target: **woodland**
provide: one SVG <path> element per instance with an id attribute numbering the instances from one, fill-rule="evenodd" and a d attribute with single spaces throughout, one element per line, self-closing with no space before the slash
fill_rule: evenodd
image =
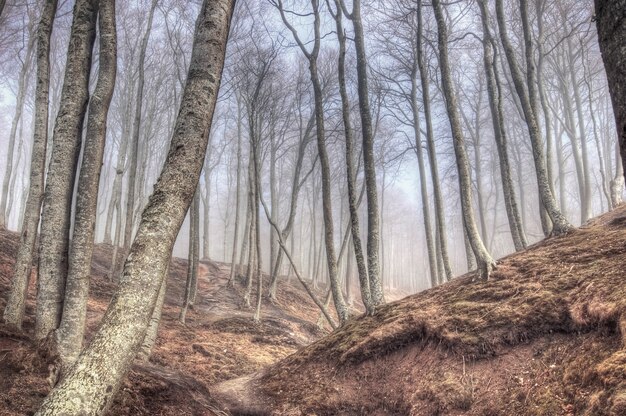
<path id="1" fill-rule="evenodd" d="M 0 415 L 625 415 L 626 411 L 626 209 L 624 201 L 626 149 L 626 0 L 0 0 L 0 205 Z"/>

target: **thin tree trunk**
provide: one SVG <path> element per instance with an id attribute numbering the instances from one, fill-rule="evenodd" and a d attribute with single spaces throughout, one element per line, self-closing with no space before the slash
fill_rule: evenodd
<path id="1" fill-rule="evenodd" d="M 100 47 L 98 80 L 90 102 L 84 150 L 78 183 L 73 234 L 69 250 L 68 269 L 61 323 L 56 334 L 63 373 L 73 364 L 82 348 L 85 328 L 92 256 L 94 247 L 94 237 L 97 209 L 98 189 L 106 139 L 106 127 L 109 108 L 115 84 L 117 65 L 117 40 L 115 18 L 115 0 L 100 0 L 99 11 L 99 31 Z"/>
<path id="2" fill-rule="evenodd" d="M 443 201 L 440 184 L 438 165 L 434 139 L 434 132 L 432 120 L 429 73 L 424 57 L 422 40 L 424 39 L 423 32 L 422 0 L 420 0 L 416 4 L 417 16 L 417 30 L 416 53 L 422 88 L 422 100 L 426 126 L 426 140 L 433 187 L 433 193 L 435 205 L 436 223 L 439 244 L 438 249 L 441 255 L 441 260 L 445 274 L 445 280 L 443 275 L 440 275 L 442 283 L 451 280 L 453 276 L 448 253 L 447 234 Z"/>
<path id="3" fill-rule="evenodd" d="M 24 317 L 25 305 L 31 273 L 33 255 L 40 218 L 43 197 L 47 142 L 48 142 L 48 119 L 50 76 L 50 41 L 58 0 L 47 0 L 44 4 L 41 17 L 37 31 L 37 79 L 35 95 L 35 114 L 30 174 L 30 182 L 20 237 L 20 243 L 16 259 L 13 277 L 4 313 L 4 320 L 7 325 L 21 329 Z"/>
<path id="4" fill-rule="evenodd" d="M 439 279 L 435 246 L 436 242 L 431 229 L 430 204 L 428 193 L 426 173 L 422 146 L 419 117 L 419 112 L 417 98 L 417 67 L 414 62 L 411 75 L 411 106 L 413 118 L 413 126 L 420 181 L 420 189 L 425 233 L 430 276 L 431 287 L 437 286 Z"/>
<path id="5" fill-rule="evenodd" d="M 541 203 L 546 210 L 553 224 L 552 234 L 557 235 L 565 234 L 573 228 L 559 209 L 551 192 L 548 180 L 542 142 L 537 121 L 536 113 L 533 109 L 533 101 L 535 101 L 534 86 L 532 81 L 528 86 L 528 92 L 524 86 L 523 77 L 518 65 L 514 50 L 509 40 L 506 26 L 502 0 L 496 0 L 496 12 L 500 35 L 517 94 L 520 100 L 526 121 L 533 151 L 533 158 Z M 527 78 L 532 80 L 534 67 L 532 55 L 530 32 L 528 25 L 526 0 L 520 0 L 520 8 L 522 12 L 522 17 L 526 50 L 526 60 L 529 74 Z"/>
<path id="6" fill-rule="evenodd" d="M 372 302 L 369 277 L 362 246 L 357 205 L 356 200 L 356 182 L 354 162 L 354 156 L 353 131 L 350 118 L 350 105 L 346 85 L 345 65 L 346 45 L 346 37 L 342 23 L 342 11 L 340 3 L 341 0 L 335 0 L 336 12 L 335 18 L 336 26 L 336 30 L 339 42 L 338 71 L 339 87 L 342 103 L 342 114 L 344 126 L 346 157 L 347 180 L 348 194 L 348 204 L 349 208 L 352 239 L 357 267 L 361 297 L 367 313 L 372 315 L 375 311 L 375 306 Z"/>
<path id="7" fill-rule="evenodd" d="M 374 155 L 374 136 L 369 98 L 368 77 L 368 67 L 363 26 L 361 16 L 361 0 L 354 0 L 352 13 L 346 15 L 352 21 L 354 30 L 354 40 L 356 52 L 357 76 L 357 87 L 359 102 L 359 110 L 361 118 L 362 144 L 364 167 L 364 172 L 367 194 L 367 216 L 368 220 L 367 235 L 367 243 L 368 277 L 370 285 L 371 303 L 374 308 L 385 303 L 383 286 L 380 271 L 380 211 L 379 213 L 376 179 L 376 163 Z"/>
<path id="8" fill-rule="evenodd" d="M 322 201 L 324 221 L 326 254 L 329 278 L 336 310 L 342 325 L 346 322 L 349 316 L 347 307 L 339 284 L 337 272 L 337 264 L 334 245 L 334 231 L 331 196 L 331 182 L 330 165 L 326 145 L 324 121 L 323 94 L 321 83 L 319 77 L 317 65 L 321 39 L 320 32 L 319 0 L 311 0 L 312 11 L 314 18 L 314 45 L 312 51 L 308 51 L 298 36 L 296 31 L 287 21 L 281 0 L 276 1 L 283 21 L 292 34 L 309 63 L 310 76 L 313 88 L 316 119 L 316 133 L 322 177 Z M 370 289 L 372 280 L 370 275 Z M 376 253 L 378 246 L 376 243 Z M 373 191 L 375 196 L 375 188 Z"/>
<path id="9" fill-rule="evenodd" d="M 234 5 L 233 1 L 206 0 L 202 6 L 198 20 L 187 81 L 168 156 L 149 203 L 144 211 L 141 222 L 117 292 L 113 298 L 92 341 L 69 372 L 46 398 L 36 414 L 40 416 L 64 414 L 102 415 L 107 412 L 145 337 L 176 237 L 195 192 L 201 172 L 214 110 L 223 66 L 230 19 Z"/>
<path id="10" fill-rule="evenodd" d="M 433 0 L 433 6 L 437 23 L 439 56 L 443 90 L 446 98 L 446 107 L 452 132 L 456 163 L 459 176 L 459 182 L 461 198 L 462 212 L 469 241 L 477 261 L 479 279 L 488 279 L 491 272 L 495 266 L 495 262 L 487 251 L 478 232 L 472 205 L 471 184 L 469 169 L 469 164 L 465 147 L 464 138 L 461 126 L 456 95 L 453 89 L 453 84 L 450 73 L 450 68 L 448 60 L 448 39 L 447 29 L 442 10 L 440 0 Z"/>
<path id="11" fill-rule="evenodd" d="M 512 239 L 516 251 L 524 249 L 527 243 L 522 226 L 511 176 L 507 145 L 507 137 L 504 125 L 503 109 L 498 77 L 496 61 L 494 55 L 493 39 L 489 27 L 489 15 L 485 4 L 482 0 L 478 2 L 481 12 L 481 17 L 483 29 L 483 36 L 484 66 L 487 79 L 487 89 L 495 139 L 498 155 L 505 207 Z"/>
<path id="12" fill-rule="evenodd" d="M 42 211 L 39 253 L 39 271 L 35 333 L 36 340 L 42 340 L 58 327 L 60 322 L 64 298 L 65 284 L 68 268 L 68 254 L 72 199 L 77 166 L 80 153 L 84 119 L 89 95 L 88 84 L 91 67 L 92 51 L 96 33 L 96 23 L 98 0 L 77 0 L 74 9 L 74 19 L 71 30 L 64 84 L 59 112 L 55 123 L 51 159 L 48 171 Z"/>
<path id="13" fill-rule="evenodd" d="M 18 127 L 22 116 L 29 80 L 28 76 L 32 61 L 36 37 L 30 32 L 30 39 L 28 40 L 25 59 L 20 71 L 18 82 L 15 113 L 12 120 L 9 136 L 6 165 L 5 170 L 0 197 L 0 227 L 6 227 L 7 219 L 8 215 L 7 208 L 9 197 L 10 182 L 13 175 L 13 160 Z"/>
<path id="14" fill-rule="evenodd" d="M 198 231 L 199 221 L 199 213 L 200 197 L 201 191 L 198 186 L 189 210 L 189 241 L 188 256 L 187 273 L 184 298 L 182 307 L 179 316 L 179 321 L 184 324 L 188 308 L 193 307 L 195 300 L 195 296 L 197 289 L 197 275 L 199 255 L 199 235 Z"/>
<path id="15" fill-rule="evenodd" d="M 231 262 L 231 270 L 228 282 L 229 285 L 234 285 L 234 280 L 236 272 L 239 268 L 239 264 L 236 265 L 237 255 L 237 250 L 239 231 L 240 205 L 241 183 L 242 148 L 241 114 L 239 101 L 238 103 L 237 128 L 237 161 L 236 184 L 236 197 L 235 218 L 233 232 L 233 240 Z"/>
<path id="16" fill-rule="evenodd" d="M 127 194 L 123 241 L 124 257 L 126 257 L 129 251 L 134 227 L 135 202 L 135 196 L 137 184 L 136 176 L 138 171 L 139 145 L 139 138 L 141 126 L 141 122 L 145 77 L 145 73 L 144 69 L 147 46 L 151 32 L 153 19 L 158 0 L 152 0 L 151 7 L 148 16 L 147 27 L 142 39 L 138 61 L 139 62 L 138 73 L 138 80 L 136 100 L 135 104 L 133 129 L 130 146 L 129 159 L 128 190 Z"/>

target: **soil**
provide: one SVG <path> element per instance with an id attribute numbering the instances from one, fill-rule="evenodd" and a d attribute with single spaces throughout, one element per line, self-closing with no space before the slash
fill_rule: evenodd
<path id="1" fill-rule="evenodd" d="M 352 320 L 342 328 L 272 365 L 246 377 L 222 383 L 212 388 L 213 396 L 234 415 L 594 415 L 626 415 L 626 280 L 624 274 L 626 259 L 626 207 L 622 207 L 565 236 L 547 239 L 523 251 L 501 259 L 490 281 L 477 281 L 471 273 L 449 283 L 386 305 L 373 316 L 362 316 Z"/>
<path id="2" fill-rule="evenodd" d="M 280 285 L 276 304 L 264 301 L 262 323 L 253 323 L 251 309 L 244 307 L 242 278 L 232 288 L 227 284 L 230 265 L 204 260 L 200 267 L 198 299 L 184 326 L 177 320 L 185 286 L 186 260 L 172 260 L 159 336 L 149 363 L 136 363 L 119 392 L 110 415 L 370 415 L 626 415 L 626 282 L 624 275 L 626 260 L 626 205 L 563 237 L 551 238 L 498 261 L 498 267 L 489 281 L 477 281 L 471 272 L 444 285 L 382 306 L 374 316 L 356 316 L 340 329 L 330 333 L 328 325 L 319 319 L 319 311 L 296 280 Z M 30 339 L 33 327 L 35 284 L 31 283 L 25 331 L 16 334 L 0 324 L 0 415 L 32 415 L 49 390 L 47 363 Z M 107 278 L 112 247 L 99 244 L 92 266 L 92 287 L 88 310 L 88 337 L 93 334 L 117 285 Z M 18 241 L 17 234 L 0 230 L 0 309 L 4 307 Z M 319 290 L 317 296 L 323 298 L 326 292 Z"/>
<path id="3" fill-rule="evenodd" d="M 210 385 L 257 371 L 290 354 L 328 333 L 330 327 L 322 321 L 318 327 L 319 311 L 295 278 L 288 284 L 280 284 L 276 303 L 272 304 L 265 299 L 262 308 L 262 321 L 257 324 L 252 320 L 253 310 L 244 306 L 242 276 L 232 288 L 227 284 L 231 266 L 212 261 L 202 261 L 199 268 L 199 286 L 196 304 L 187 314 L 185 326 L 179 322 L 178 317 L 184 293 L 187 264 L 186 260 L 174 258 L 171 263 L 165 304 L 158 337 L 149 362 L 136 364 L 125 381 L 111 410 L 110 415 L 227 415 L 210 395 Z M 47 379 L 49 371 L 43 355 L 29 339 L 34 328 L 35 269 L 31 281 L 24 332 L 18 333 L 9 330 L 0 323 L 0 416 L 32 415 L 50 389 Z M 86 343 L 96 328 L 117 285 L 108 278 L 112 247 L 107 245 L 97 245 L 92 263 L 91 290 L 88 306 L 88 326 Z M 0 229 L 0 311 L 4 309 L 19 241 L 16 233 Z M 322 298 L 326 292 L 321 290 L 316 294 Z M 252 300 L 256 299 L 256 290 L 252 291 Z"/>

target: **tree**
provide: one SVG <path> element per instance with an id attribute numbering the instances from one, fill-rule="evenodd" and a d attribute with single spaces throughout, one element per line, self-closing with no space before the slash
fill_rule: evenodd
<path id="1" fill-rule="evenodd" d="M 503 108 L 496 62 L 494 55 L 494 41 L 489 28 L 489 16 L 485 1 L 481 0 L 478 4 L 480 9 L 483 32 L 483 62 L 487 80 L 487 89 L 495 139 L 498 154 L 505 206 L 512 238 L 516 251 L 526 248 L 526 240 L 518 208 L 510 170 L 507 143 L 507 135 L 504 124 Z"/>
<path id="2" fill-rule="evenodd" d="M 61 103 L 54 130 L 51 159 L 47 175 L 41 222 L 39 253 L 39 278 L 38 282 L 35 338 L 40 341 L 47 337 L 60 323 L 68 265 L 68 255 L 72 200 L 77 167 L 81 146 L 83 124 L 89 95 L 88 84 L 91 68 L 92 51 L 96 33 L 97 0 L 77 0 L 75 5 Z"/>
<path id="3" fill-rule="evenodd" d="M 324 220 L 324 237 L 326 252 L 328 272 L 335 308 L 342 326 L 348 319 L 348 311 L 338 279 L 337 268 L 337 263 L 334 244 L 334 231 L 331 196 L 331 180 L 329 159 L 326 144 L 324 122 L 323 96 L 317 63 L 319 55 L 321 39 L 320 30 L 320 13 L 318 0 L 311 0 L 311 6 L 314 19 L 314 36 L 312 49 L 309 51 L 299 36 L 297 31 L 287 20 L 282 0 L 276 0 L 273 4 L 278 8 L 283 22 L 292 34 L 301 51 L 309 62 L 309 70 L 314 93 L 317 143 L 322 177 L 322 208 Z"/>
<path id="4" fill-rule="evenodd" d="M 36 414 L 40 416 L 66 414 L 102 415 L 106 413 L 144 339 L 162 285 L 174 242 L 197 187 L 204 159 L 211 123 L 221 79 L 230 22 L 234 5 L 233 0 L 204 0 L 198 17 L 188 76 L 167 159 L 148 204 L 143 212 L 137 233 L 125 265 L 118 289 L 107 310 L 100 326 L 89 346 L 82 352 L 76 363 L 45 400 Z"/>
<path id="5" fill-rule="evenodd" d="M 106 138 L 107 117 L 115 83 L 117 67 L 117 41 L 115 19 L 115 0 L 100 0 L 99 9 L 99 31 L 100 47 L 98 80 L 90 101 L 83 155 L 78 183 L 75 212 L 74 229 L 69 251 L 69 263 L 61 323 L 56 333 L 63 372 L 74 362 L 82 347 L 85 327 L 89 289 L 89 282 L 94 244 L 94 237 L 100 176 Z"/>
<path id="6" fill-rule="evenodd" d="M 471 187 L 471 180 L 469 170 L 469 163 L 465 147 L 463 132 L 461 126 L 456 94 L 453 87 L 448 59 L 448 43 L 447 25 L 444 18 L 440 0 L 433 0 L 433 7 L 437 23 L 438 35 L 439 61 L 443 91 L 446 99 L 446 108 L 452 132 L 456 164 L 458 172 L 461 197 L 462 213 L 465 230 L 478 264 L 478 278 L 487 279 L 495 266 L 494 262 L 484 245 L 477 228 L 472 204 Z"/>
<path id="7" fill-rule="evenodd" d="M 353 131 L 350 116 L 350 105 L 347 91 L 345 69 L 346 43 L 346 35 L 343 29 L 342 19 L 343 20 L 342 8 L 339 0 L 335 0 L 336 12 L 334 16 L 339 44 L 338 67 L 338 80 L 342 106 L 342 115 L 345 139 L 346 171 L 348 194 L 348 205 L 350 217 L 350 230 L 357 267 L 361 297 L 367 313 L 371 314 L 375 312 L 375 306 L 372 301 L 371 284 L 368 275 L 368 271 L 362 247 L 358 213 L 356 190 L 356 171 L 354 165 L 354 154 Z"/>
<path id="8" fill-rule="evenodd" d="M 517 95 L 518 95 L 526 122 L 530 139 L 540 198 L 542 204 L 553 224 L 552 234 L 561 235 L 570 231 L 572 227 L 559 209 L 550 188 L 546 171 L 546 163 L 537 119 L 536 104 L 536 95 L 534 82 L 534 62 L 531 49 L 532 43 L 528 26 L 524 24 L 525 53 L 528 73 L 526 79 L 530 81 L 525 84 L 513 47 L 509 39 L 505 21 L 502 0 L 496 0 L 496 13 L 500 36 Z M 526 0 L 520 0 L 520 7 L 524 15 L 527 8 Z"/>
<path id="9" fill-rule="evenodd" d="M 342 0 L 342 7 L 347 17 L 352 21 L 354 30 L 354 39 L 356 51 L 359 108 L 361 123 L 364 170 L 367 196 L 367 216 L 368 220 L 367 243 L 368 277 L 369 281 L 372 306 L 376 307 L 385 303 L 379 260 L 380 252 L 380 215 L 378 205 L 378 196 L 376 182 L 376 174 L 374 152 L 374 134 L 372 124 L 372 119 L 369 101 L 368 74 L 368 69 L 363 26 L 361 15 L 361 0 L 353 0 L 353 8 L 351 13 L 348 12 Z"/>
<path id="10" fill-rule="evenodd" d="M 7 207 L 9 199 L 10 182 L 14 172 L 13 161 L 15 150 L 15 144 L 17 141 L 17 132 L 24 108 L 26 93 L 28 89 L 29 73 L 32 62 L 36 37 L 34 35 L 35 27 L 34 20 L 31 16 L 28 26 L 28 35 L 25 54 L 19 74 L 18 80 L 15 112 L 12 120 L 8 144 L 7 159 L 0 197 L 0 227 L 6 227 L 6 220 L 8 216 Z"/>
<path id="11" fill-rule="evenodd" d="M 32 151 L 30 169 L 30 182 L 28 194 L 20 236 L 20 243 L 16 259 L 11 287 L 4 313 L 4 321 L 9 325 L 21 328 L 24 317 L 25 305 L 31 273 L 33 255 L 40 218 L 43 195 L 46 155 L 48 140 L 48 119 L 50 76 L 50 41 L 58 0 L 47 0 L 44 5 L 37 31 L 37 80 L 35 96 L 35 114 Z"/>
<path id="12" fill-rule="evenodd" d="M 595 17 L 598 37 L 607 76 L 609 88 L 614 110 L 622 162 L 622 166 L 626 165 L 626 68 L 623 63 L 626 58 L 626 0 L 595 0 Z"/>

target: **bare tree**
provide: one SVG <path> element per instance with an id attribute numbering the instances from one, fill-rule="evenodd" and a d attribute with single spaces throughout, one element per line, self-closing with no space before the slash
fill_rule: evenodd
<path id="1" fill-rule="evenodd" d="M 75 361 L 81 349 L 84 335 L 89 291 L 89 282 L 94 244 L 94 235 L 97 210 L 98 188 L 106 137 L 107 116 L 114 88 L 117 68 L 117 42 L 115 20 L 115 0 L 101 0 L 99 6 L 99 31 L 100 47 L 98 80 L 89 105 L 85 143 L 77 190 L 74 228 L 69 250 L 69 263 L 61 323 L 56 333 L 63 372 Z"/>
<path id="2" fill-rule="evenodd" d="M 297 30 L 288 22 L 282 0 L 277 0 L 273 4 L 278 8 L 283 22 L 292 34 L 301 51 L 309 62 L 310 75 L 314 93 L 316 121 L 316 131 L 318 150 L 322 176 L 322 200 L 325 232 L 324 237 L 326 252 L 328 272 L 335 308 L 342 326 L 348 319 L 348 311 L 338 279 L 337 270 L 337 263 L 334 245 L 334 231 L 331 196 L 331 182 L 329 161 L 325 138 L 323 96 L 317 64 L 318 60 L 321 40 L 320 29 L 320 13 L 318 0 L 311 0 L 311 7 L 314 20 L 314 36 L 312 49 L 309 51 L 299 36 Z"/>
<path id="3" fill-rule="evenodd" d="M 198 18 L 191 61 L 185 88 L 167 159 L 142 218 L 116 294 L 111 303 L 94 338 L 67 374 L 44 401 L 36 415 L 77 414 L 101 415 L 106 413 L 144 339 L 165 274 L 175 239 L 195 192 L 201 172 L 223 67 L 230 20 L 235 2 L 227 0 L 206 0 L 203 4 Z"/>
<path id="4" fill-rule="evenodd" d="M 88 86 L 91 68 L 92 51 L 96 33 L 96 20 L 99 3 L 95 0 L 78 0 L 74 7 L 74 16 L 60 107 L 54 129 L 52 153 L 47 176 L 41 223 L 39 251 L 39 268 L 35 336 L 36 340 L 42 340 L 58 327 L 60 322 L 64 298 L 65 284 L 68 268 L 68 255 L 72 200 L 76 170 L 81 147 L 83 124 L 89 95 Z"/>
<path id="5" fill-rule="evenodd" d="M 452 132 L 455 156 L 459 178 L 463 221 L 465 230 L 478 264 L 478 277 L 487 280 L 495 264 L 484 245 L 477 228 L 472 204 L 471 187 L 471 182 L 469 170 L 469 163 L 465 147 L 464 138 L 461 126 L 456 95 L 450 73 L 450 66 L 448 60 L 448 42 L 447 25 L 444 18 L 440 0 L 433 0 L 433 7 L 437 23 L 438 33 L 439 63 L 444 94 L 446 98 L 446 107 Z"/>
<path id="6" fill-rule="evenodd" d="M 566 233 L 573 228 L 560 211 L 552 194 L 548 180 L 542 141 L 537 120 L 537 115 L 533 105 L 536 99 L 533 71 L 534 71 L 534 61 L 532 57 L 531 40 L 528 25 L 524 24 L 525 49 L 528 75 L 527 79 L 532 81 L 525 86 L 522 74 L 518 64 L 514 49 L 510 42 L 504 16 L 502 0 L 496 0 L 496 13 L 501 39 L 515 88 L 521 104 L 532 146 L 532 151 L 541 203 L 547 212 L 553 224 L 552 234 L 559 235 Z M 527 10 L 526 0 L 520 0 L 520 9 Z"/>
<path id="7" fill-rule="evenodd" d="M 48 140 L 48 120 L 50 77 L 50 41 L 58 0 L 47 0 L 44 5 L 37 31 L 37 80 L 35 96 L 35 113 L 33 141 L 30 169 L 30 182 L 20 237 L 20 244 L 17 255 L 11 287 L 4 313 L 4 321 L 9 325 L 21 328 L 24 317 L 25 305 L 31 273 L 33 255 L 40 217 L 43 194 L 47 144 Z"/>

